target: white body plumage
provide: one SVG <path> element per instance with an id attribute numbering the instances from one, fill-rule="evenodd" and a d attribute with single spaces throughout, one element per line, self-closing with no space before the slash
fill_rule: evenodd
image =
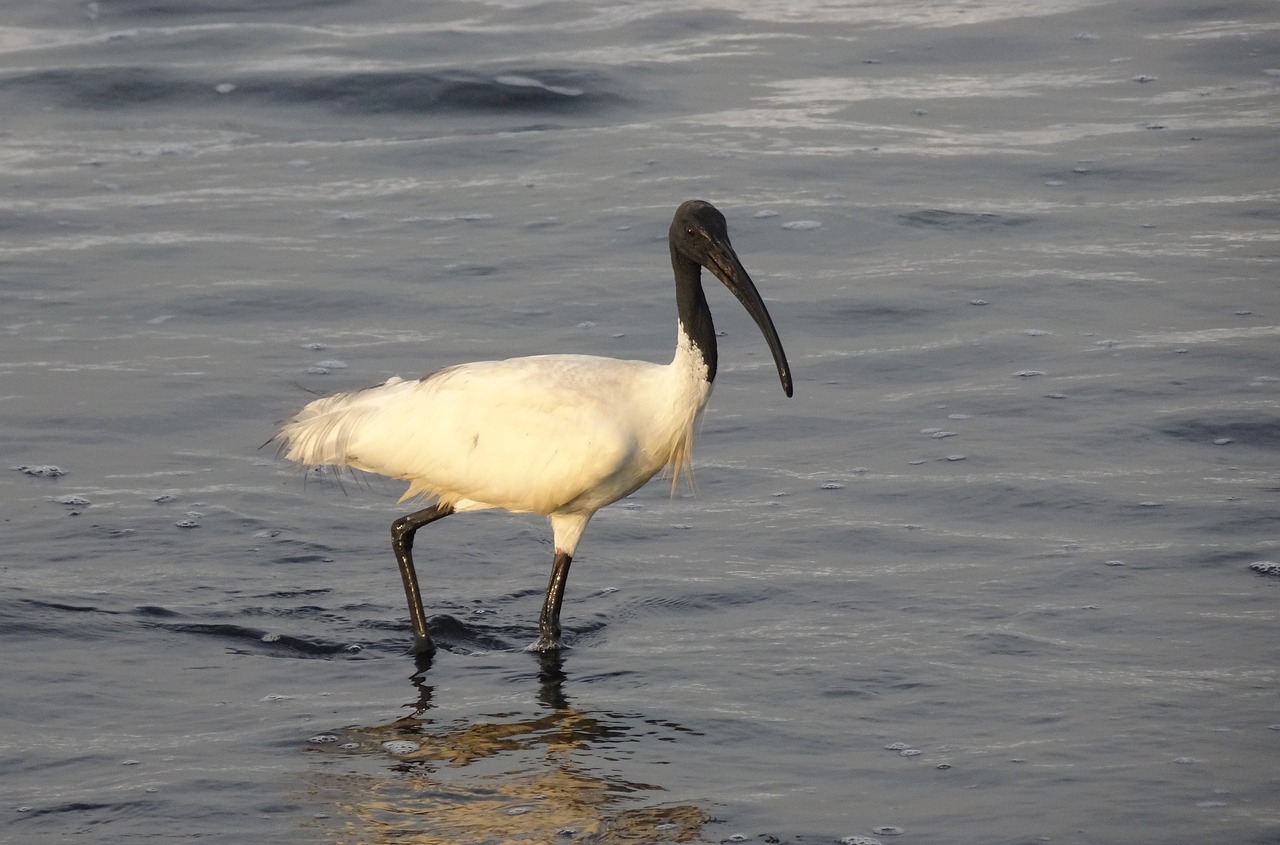
<path id="1" fill-rule="evenodd" d="M 328 396 L 310 403 L 280 429 L 284 457 L 303 464 L 350 467 L 410 482 L 401 501 L 419 496 L 432 498 L 458 512 L 493 508 L 551 516 L 557 550 L 572 555 L 586 523 L 595 511 L 635 491 L 667 465 L 678 475 L 688 463 L 694 429 L 711 393 L 706 364 L 681 327 L 675 358 L 667 365 L 583 355 L 544 355 L 456 365 L 412 381 L 394 377 L 376 387 Z"/>

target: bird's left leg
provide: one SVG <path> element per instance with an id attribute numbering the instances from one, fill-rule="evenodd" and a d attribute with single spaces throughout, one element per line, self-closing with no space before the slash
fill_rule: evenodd
<path id="1" fill-rule="evenodd" d="M 556 651 L 562 648 L 561 639 L 560 611 L 568 575 L 572 559 L 570 555 L 557 549 L 545 599 L 539 620 L 539 638 L 528 650 L 536 652 L 547 652 Z"/>
<path id="2" fill-rule="evenodd" d="M 434 652 L 434 646 L 430 639 L 417 576 L 412 556 L 414 536 L 418 529 L 453 513 L 453 507 L 437 504 L 399 518 L 391 526 L 393 547 L 404 585 L 414 637 L 413 651 L 420 654 Z"/>

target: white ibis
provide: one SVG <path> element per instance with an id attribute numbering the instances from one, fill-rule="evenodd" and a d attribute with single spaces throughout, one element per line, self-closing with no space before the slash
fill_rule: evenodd
<path id="1" fill-rule="evenodd" d="M 529 650 L 549 653 L 561 648 L 560 610 L 572 556 L 590 518 L 597 510 L 634 492 L 666 465 L 677 474 L 689 463 L 693 432 L 710 395 L 717 368 L 717 347 L 712 319 L 701 283 L 701 267 L 706 267 L 734 293 L 759 326 L 772 353 L 785 395 L 792 396 L 791 371 L 768 311 L 730 243 L 724 216 L 708 202 L 691 200 L 678 207 L 668 233 L 679 321 L 675 357 L 668 365 L 583 355 L 545 355 L 456 365 L 410 381 L 395 377 L 376 387 L 333 395 L 309 403 L 275 435 L 285 457 L 303 464 L 345 466 L 410 482 L 401 501 L 423 495 L 433 504 L 395 520 L 391 528 L 393 547 L 404 583 L 417 653 L 433 652 L 412 554 L 415 533 L 423 526 L 457 512 L 496 509 L 549 516 L 554 534 L 554 563 L 539 622 L 539 637 Z"/>

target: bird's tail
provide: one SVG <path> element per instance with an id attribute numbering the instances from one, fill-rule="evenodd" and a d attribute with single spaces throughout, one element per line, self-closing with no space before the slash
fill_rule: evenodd
<path id="1" fill-rule="evenodd" d="M 385 389 L 405 382 L 396 376 L 376 388 L 334 394 L 311 402 L 280 428 L 273 440 L 278 443 L 281 456 L 307 466 L 350 466 L 364 470 L 351 448 L 352 435 L 360 429 L 362 419 L 376 412 L 386 396 Z"/>

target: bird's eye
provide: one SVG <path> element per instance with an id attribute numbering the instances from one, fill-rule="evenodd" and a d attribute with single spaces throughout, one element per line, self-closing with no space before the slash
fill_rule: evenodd
<path id="1" fill-rule="evenodd" d="M 687 227 L 686 230 L 686 234 L 692 237 L 695 233 L 695 229 L 692 227 Z"/>

